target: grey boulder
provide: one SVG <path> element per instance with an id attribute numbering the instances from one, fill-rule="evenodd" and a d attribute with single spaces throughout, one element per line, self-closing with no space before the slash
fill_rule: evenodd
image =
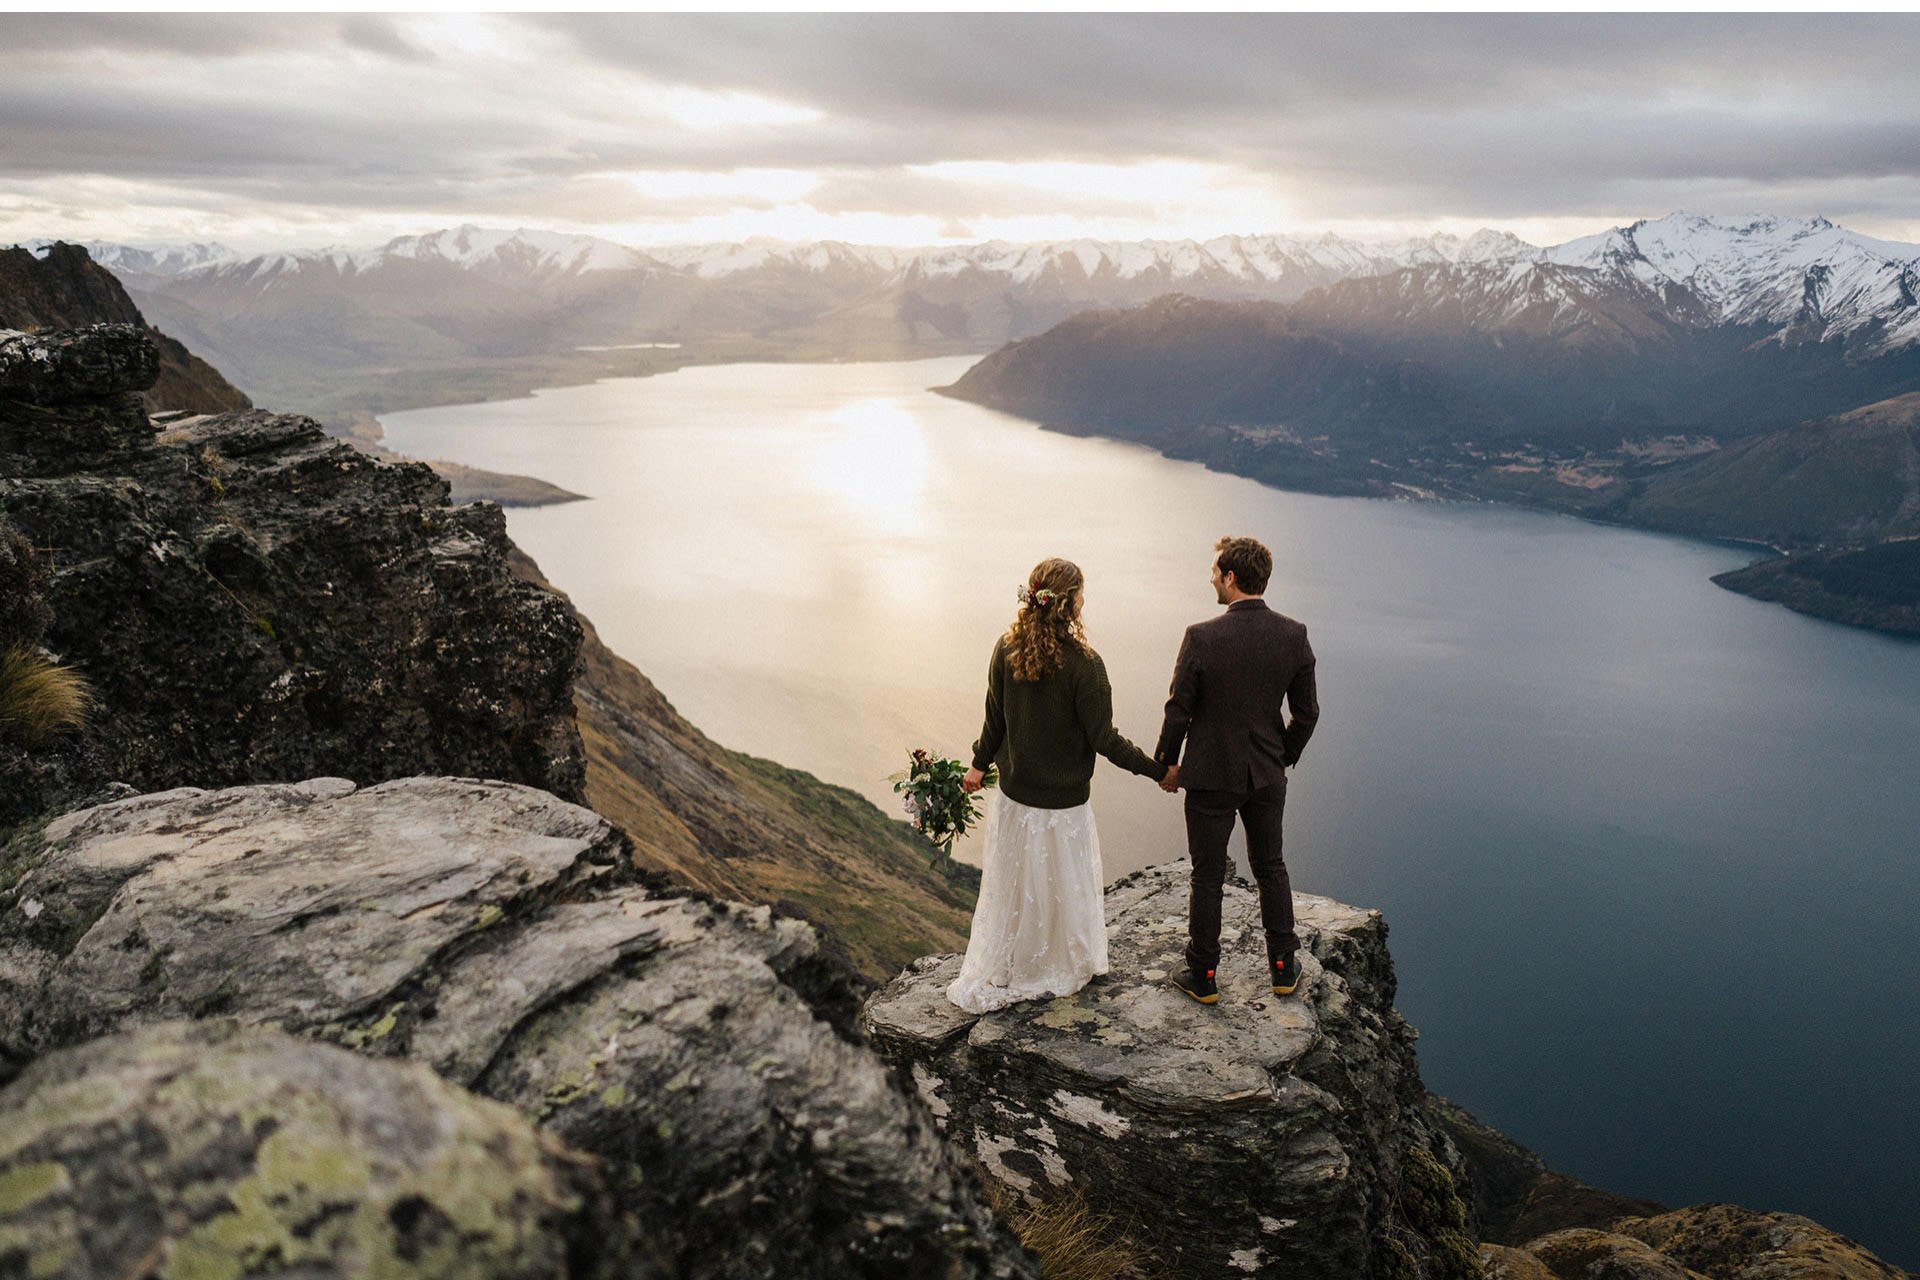
<path id="1" fill-rule="evenodd" d="M 73 1278 L 154 1276 L 463 1277 L 491 1280 L 597 1280 L 667 1274 L 647 1263 L 629 1223 L 613 1204 L 594 1162 L 568 1150 L 508 1107 L 475 1097 L 418 1065 L 371 1060 L 333 1047 L 223 1021 L 160 1024 L 48 1055 L 0 1093 L 0 1275 Z"/>
<path id="2" fill-rule="evenodd" d="M 809 926 L 757 909 L 649 890 L 627 866 L 622 837 L 598 815 L 533 788 L 434 777 L 359 788 L 341 779 L 133 797 L 62 817 L 8 854 L 18 880 L 0 903 L 0 1049 L 12 1064 L 117 1028 L 173 1017 L 230 1016 L 378 1054 L 417 1058 L 450 1080 L 518 1107 L 554 1136 L 604 1159 L 614 1192 L 673 1266 L 690 1277 L 982 1277 L 1032 1274 L 1024 1253 L 993 1221 L 925 1113 L 851 1031 L 856 1004 Z"/>
<path id="3" fill-rule="evenodd" d="M 1311 895 L 1294 895 L 1303 948 L 1303 985 L 1293 997 L 1271 995 L 1255 896 L 1239 881 L 1225 888 L 1220 1004 L 1200 1006 L 1165 981 L 1183 963 L 1189 879 L 1184 862 L 1142 871 L 1111 886 L 1105 900 L 1112 972 L 1071 997 L 1025 1003 L 979 1017 L 944 1000 L 959 957 L 925 959 L 869 1000 L 862 1019 L 878 1049 L 909 1074 L 952 1140 L 1013 1196 L 1035 1203 L 1074 1191 L 1126 1223 L 1162 1272 L 1179 1277 L 1436 1275 L 1477 1270 L 1447 1168 L 1457 1157 L 1425 1121 L 1411 1029 L 1393 1008 L 1394 980 L 1382 915 Z M 1425 1196 L 1408 1194 L 1408 1177 L 1433 1181 Z M 1406 1206 L 1418 1201 L 1434 1205 L 1418 1221 Z"/>

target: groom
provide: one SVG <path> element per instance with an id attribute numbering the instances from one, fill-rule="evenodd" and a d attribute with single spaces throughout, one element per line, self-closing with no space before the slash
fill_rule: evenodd
<path id="1" fill-rule="evenodd" d="M 1246 825 L 1249 861 L 1257 884 L 1274 994 L 1291 995 L 1299 981 L 1299 964 L 1289 877 L 1282 858 L 1282 823 L 1287 767 L 1296 763 L 1319 718 L 1313 656 L 1303 624 L 1269 609 L 1262 598 L 1272 570 L 1272 553 L 1254 538 L 1221 538 L 1210 579 L 1226 613 L 1188 628 L 1179 652 L 1155 759 L 1172 767 L 1160 784 L 1167 792 L 1186 787 L 1185 814 L 1192 867 L 1187 969 L 1171 981 L 1200 1003 L 1216 1003 L 1222 895 L 1229 838 L 1237 815 Z"/>

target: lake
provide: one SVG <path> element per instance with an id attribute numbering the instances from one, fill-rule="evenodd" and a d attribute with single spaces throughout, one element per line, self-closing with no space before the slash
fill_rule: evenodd
<path id="1" fill-rule="evenodd" d="M 978 733 L 987 656 L 1033 563 L 1060 554 L 1087 572 L 1087 633 L 1110 667 L 1120 730 L 1151 750 L 1182 628 L 1219 611 L 1208 583 L 1212 544 L 1223 534 L 1258 536 L 1277 558 L 1268 603 L 1309 625 L 1324 715 L 1290 786 L 1286 852 L 1296 888 L 1383 910 L 1425 1081 L 1572 1174 L 1603 1187 L 1676 1205 L 1712 1200 L 1804 1213 L 1911 1268 L 1920 1263 L 1920 961 L 1911 940 L 1920 887 L 1920 645 L 1811 619 L 1713 587 L 1708 577 L 1751 558 L 1728 547 L 1489 505 L 1384 502 L 1286 493 L 1117 442 L 1067 436 L 926 390 L 959 377 L 967 358 L 903 363 L 713 366 L 385 417 L 389 443 L 404 453 L 537 476 L 592 500 L 507 514 L 511 534 L 623 654 L 716 741 L 804 768 L 898 810 L 885 779 L 917 745 L 961 757 Z M 1185 853 L 1179 800 L 1102 762 L 1092 796 L 1110 878 Z"/>

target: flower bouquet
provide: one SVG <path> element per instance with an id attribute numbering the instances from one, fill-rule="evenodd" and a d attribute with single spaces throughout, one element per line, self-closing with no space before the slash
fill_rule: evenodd
<path id="1" fill-rule="evenodd" d="M 935 846 L 934 866 L 944 857 L 950 859 L 953 841 L 967 832 L 982 816 L 974 797 L 963 790 L 962 781 L 970 766 L 958 760 L 933 758 L 926 750 L 912 750 L 907 768 L 889 776 L 896 792 L 904 795 L 904 810 L 918 831 Z M 989 767 L 982 781 L 986 788 L 998 784 L 997 771 Z"/>

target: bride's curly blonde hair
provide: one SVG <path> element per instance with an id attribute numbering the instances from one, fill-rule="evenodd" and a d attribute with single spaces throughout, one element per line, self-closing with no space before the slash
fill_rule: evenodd
<path id="1" fill-rule="evenodd" d="M 1002 642 L 1013 679 L 1025 682 L 1037 681 L 1060 670 L 1069 644 L 1084 652 L 1089 648 L 1081 622 L 1084 580 L 1081 570 L 1071 562 L 1057 557 L 1042 561 L 1031 572 L 1027 586 L 1020 593 L 1021 607 Z"/>

